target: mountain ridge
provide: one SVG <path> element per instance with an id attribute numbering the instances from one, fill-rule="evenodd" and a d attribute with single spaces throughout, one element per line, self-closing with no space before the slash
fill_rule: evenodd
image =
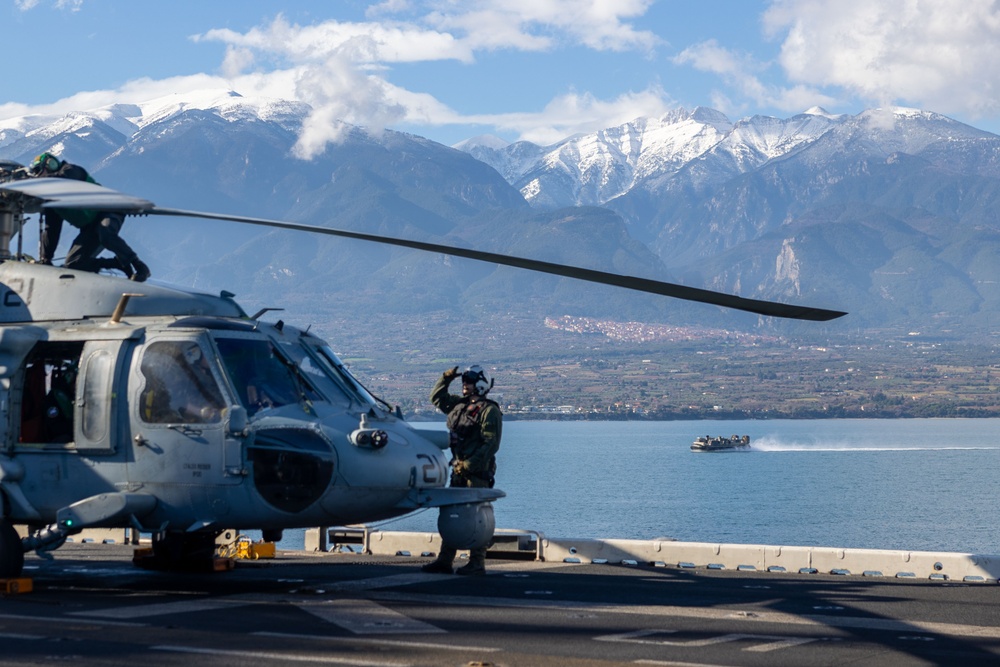
<path id="1" fill-rule="evenodd" d="M 0 157 L 26 162 L 45 149 L 87 166 L 102 183 L 170 206 L 285 219 L 508 252 L 734 293 L 851 311 L 849 327 L 980 327 L 1000 310 L 1000 218 L 1000 137 L 931 112 L 901 108 L 835 115 L 817 107 L 785 119 L 757 116 L 732 121 L 718 111 L 701 107 L 633 121 L 544 147 L 480 136 L 451 148 L 415 135 L 387 130 L 375 135 L 351 126 L 311 162 L 292 154 L 308 106 L 284 100 L 253 99 L 218 90 L 49 117 L 34 116 L 0 122 Z M 376 246 L 176 220 L 166 229 L 130 220 L 124 232 L 152 262 L 156 276 L 199 287 L 240 285 L 254 304 L 272 305 L 306 286 L 309 293 L 291 297 L 300 307 L 393 312 L 446 309 L 461 311 L 670 319 L 754 328 L 786 325 L 707 307 L 599 291 L 565 280 Z"/>

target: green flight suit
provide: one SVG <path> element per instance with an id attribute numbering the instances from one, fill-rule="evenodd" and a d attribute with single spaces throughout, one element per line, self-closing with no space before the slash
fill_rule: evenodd
<path id="1" fill-rule="evenodd" d="M 496 458 L 502 435 L 502 413 L 497 403 L 480 395 L 458 396 L 448 393 L 448 387 L 455 376 L 442 375 L 431 391 L 430 400 L 437 408 L 448 415 L 453 470 L 450 482 L 451 487 L 489 488 L 493 486 L 496 469 Z M 470 550 L 469 565 L 459 569 L 459 573 L 478 574 L 483 572 L 487 547 Z M 444 543 L 435 564 L 442 568 L 450 568 L 458 549 Z M 458 462 L 464 462 L 460 471 L 454 471 Z"/>

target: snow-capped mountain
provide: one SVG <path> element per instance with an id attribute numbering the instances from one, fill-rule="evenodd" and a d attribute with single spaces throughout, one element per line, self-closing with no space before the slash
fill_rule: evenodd
<path id="1" fill-rule="evenodd" d="M 591 134 L 574 136 L 552 146 L 542 147 L 524 141 L 505 145 L 494 137 L 480 137 L 455 146 L 495 168 L 534 206 L 544 208 L 579 205 L 600 205 L 627 192 L 640 181 L 655 175 L 672 173 L 722 140 L 732 130 L 732 125 L 723 114 L 710 109 L 698 108 L 691 112 L 680 109 L 658 118 L 638 118 L 631 122 Z"/>
<path id="2" fill-rule="evenodd" d="M 1000 313 L 1000 137 L 929 112 L 896 108 L 836 116 L 817 108 L 785 119 L 757 116 L 732 121 L 713 109 L 677 110 L 658 118 L 644 118 L 545 147 L 478 136 L 452 149 L 417 136 L 387 130 L 375 136 L 353 127 L 312 161 L 292 155 L 308 107 L 297 102 L 245 98 L 224 90 L 45 117 L 35 116 L 0 122 L 0 157 L 25 162 L 47 149 L 88 167 L 101 183 L 169 206 L 276 218 L 463 245 L 721 290 L 755 298 L 785 300 L 851 311 L 849 326 L 977 327 Z M 596 290 L 573 282 L 368 244 L 192 221 L 128 221 L 125 233 L 160 278 L 206 289 L 232 289 L 250 306 L 284 304 L 313 311 L 406 313 L 428 310 L 664 318 L 717 323 L 744 315 Z"/>
<path id="3" fill-rule="evenodd" d="M 622 220 L 606 209 L 537 212 L 493 169 L 464 153 L 414 135 L 385 131 L 375 136 L 351 127 L 314 160 L 298 159 L 292 150 L 308 108 L 292 102 L 251 100 L 214 90 L 206 95 L 87 110 L 56 118 L 31 117 L 5 122 L 0 156 L 25 163 L 46 149 L 87 167 L 99 182 L 169 207 L 266 217 L 536 256 L 557 261 L 576 260 L 604 270 L 662 276 L 664 269 L 649 249 L 629 238 Z M 130 218 L 123 232 L 159 279 L 214 291 L 227 288 L 250 307 L 284 305 L 335 314 L 435 310 L 507 312 L 511 298 L 534 310 L 558 303 L 571 309 L 592 300 L 592 295 L 578 285 L 563 289 L 557 279 L 367 243 L 202 221 Z M 609 302 L 605 314 L 622 305 Z M 64 234 L 64 250 L 73 234 Z"/>
<path id="4" fill-rule="evenodd" d="M 0 121 L 0 148 L 26 136 L 52 136 L 62 133 L 79 131 L 83 128 L 100 123 L 125 136 L 129 136 L 146 126 L 162 122 L 189 111 L 209 111 L 231 122 L 249 119 L 283 122 L 295 127 L 309 109 L 308 105 L 298 102 L 264 97 L 250 98 L 229 90 L 209 89 L 183 94 L 173 94 L 136 104 L 114 104 L 90 110 L 83 110 L 64 115 L 31 115 Z"/>
<path id="5" fill-rule="evenodd" d="M 721 112 L 700 107 L 690 111 L 679 109 L 657 118 L 638 118 L 626 124 L 585 135 L 577 135 L 546 148 L 525 141 L 508 144 L 493 136 L 477 137 L 454 146 L 491 165 L 534 206 L 543 208 L 578 205 L 603 205 L 645 182 L 664 183 L 684 168 L 692 168 L 707 181 L 753 169 L 768 160 L 785 154 L 824 133 L 837 118 L 817 108 L 788 120 L 766 117 L 755 117 L 733 123 Z M 708 160 L 698 168 L 698 160 Z"/>
<path id="6" fill-rule="evenodd" d="M 718 253 L 786 224 L 808 210 L 845 203 L 884 201 L 889 193 L 898 193 L 900 207 L 924 206 L 927 191 L 916 187 L 916 182 L 900 175 L 903 164 L 912 158 L 925 162 L 928 169 L 941 171 L 939 182 L 1000 175 L 997 160 L 1000 138 L 937 114 L 902 108 L 869 110 L 852 117 L 805 114 L 782 120 L 757 116 L 735 124 L 732 132 L 719 143 L 671 175 L 656 176 L 637 183 L 628 193 L 606 204 L 629 220 L 634 235 L 651 245 L 671 265 Z M 934 213 L 954 214 L 937 206 Z"/>
<path id="7" fill-rule="evenodd" d="M 585 135 L 578 135 L 548 147 L 525 142 L 508 143 L 493 136 L 476 137 L 454 146 L 493 167 L 534 206 L 541 208 L 578 205 L 604 205 L 636 189 L 651 191 L 692 188 L 698 192 L 809 147 L 829 133 L 819 149 L 810 152 L 810 168 L 821 168 L 830 155 L 864 153 L 888 155 L 894 153 L 917 154 L 945 142 L 973 142 L 996 137 L 938 114 L 905 108 L 867 110 L 856 116 L 830 114 L 822 108 L 816 107 L 786 119 L 758 115 L 733 122 L 715 110 L 698 108 L 690 112 L 680 108 L 659 118 L 638 118 L 626 124 Z"/>
<path id="8" fill-rule="evenodd" d="M 787 119 L 756 116 L 731 123 L 715 111 L 678 112 L 654 121 L 643 119 L 544 148 L 524 143 L 483 148 L 475 144 L 459 147 L 497 167 L 534 207 L 596 203 L 621 214 L 632 237 L 647 244 L 686 283 L 748 295 L 842 305 L 860 322 L 912 321 L 916 329 L 931 322 L 984 321 L 1000 304 L 1000 137 L 931 112 L 905 108 L 871 109 L 855 115 L 831 115 L 818 107 Z M 630 153 L 621 149 L 624 136 L 632 138 Z"/>

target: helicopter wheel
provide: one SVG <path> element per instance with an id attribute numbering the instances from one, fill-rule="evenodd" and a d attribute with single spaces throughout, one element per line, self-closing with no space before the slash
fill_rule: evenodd
<path id="1" fill-rule="evenodd" d="M 140 564 L 147 569 L 194 572 L 206 572 L 213 571 L 216 548 L 214 533 L 167 533 L 159 539 L 154 535 L 152 546 L 152 558 Z"/>
<path id="2" fill-rule="evenodd" d="M 21 539 L 14 527 L 8 520 L 0 519 L 0 578 L 16 578 L 20 576 L 23 570 L 24 556 Z"/>

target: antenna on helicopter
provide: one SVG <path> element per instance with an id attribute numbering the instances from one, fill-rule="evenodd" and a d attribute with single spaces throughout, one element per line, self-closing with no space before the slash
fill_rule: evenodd
<path id="1" fill-rule="evenodd" d="M 267 312 L 272 311 L 281 311 L 285 310 L 284 308 L 270 307 L 263 307 L 248 319 L 257 320 Z"/>
<path id="2" fill-rule="evenodd" d="M 142 297 L 146 295 L 138 293 L 123 293 L 110 318 L 109 322 L 113 324 L 118 324 L 121 320 L 128 303 L 132 297 Z"/>

